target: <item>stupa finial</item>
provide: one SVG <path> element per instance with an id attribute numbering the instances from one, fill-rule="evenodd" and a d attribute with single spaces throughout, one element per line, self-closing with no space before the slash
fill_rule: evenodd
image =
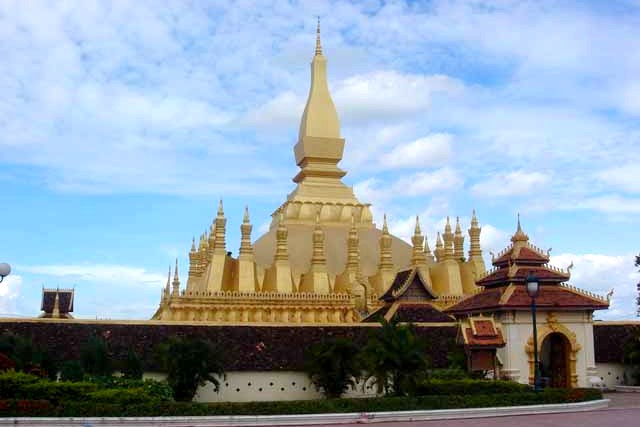
<path id="1" fill-rule="evenodd" d="M 243 219 L 243 223 L 248 224 L 250 222 L 248 206 L 245 206 L 245 210 Z"/>
<path id="2" fill-rule="evenodd" d="M 322 55 L 322 50 L 320 32 L 320 16 L 318 16 L 317 19 L 316 41 L 315 55 Z"/>
<path id="3" fill-rule="evenodd" d="M 224 216 L 223 203 L 222 198 L 220 198 L 217 212 L 218 216 Z"/>
<path id="4" fill-rule="evenodd" d="M 382 231 L 384 234 L 388 234 L 389 231 L 388 230 L 387 218 L 386 214 L 384 214 L 383 219 L 383 224 Z"/>
<path id="5" fill-rule="evenodd" d="M 420 216 L 416 215 L 416 220 L 415 225 L 414 234 L 417 235 L 421 234 L 421 230 L 419 221 L 419 217 Z"/>
<path id="6" fill-rule="evenodd" d="M 518 212 L 517 217 L 517 228 L 516 233 L 512 236 L 511 240 L 514 244 L 517 242 L 527 242 L 529 239 L 528 235 L 522 230 L 520 219 L 520 215 Z"/>

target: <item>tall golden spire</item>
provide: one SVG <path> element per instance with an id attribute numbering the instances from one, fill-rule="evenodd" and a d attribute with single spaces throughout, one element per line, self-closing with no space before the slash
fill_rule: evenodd
<path id="1" fill-rule="evenodd" d="M 284 223 L 284 215 L 282 209 L 278 214 L 278 224 L 276 232 L 276 247 L 275 260 L 280 261 L 288 261 L 288 242 L 287 244 L 288 230 Z"/>
<path id="2" fill-rule="evenodd" d="M 421 232 L 419 221 L 419 217 L 417 215 L 415 225 L 414 234 L 412 237 L 413 248 L 411 261 L 412 265 L 417 266 L 426 266 L 426 262 L 425 255 L 423 251 L 424 237 Z"/>
<path id="3" fill-rule="evenodd" d="M 213 252 L 217 253 L 226 253 L 226 219 L 224 215 L 224 212 L 222 199 L 220 199 L 218 207 L 217 214 L 215 221 L 214 235 L 215 235 Z"/>
<path id="4" fill-rule="evenodd" d="M 359 237 L 354 214 L 352 214 L 351 221 L 351 227 L 348 236 L 348 242 L 347 247 L 348 251 L 347 256 L 347 262 L 346 269 L 353 272 L 357 272 L 359 268 L 360 257 L 359 250 Z"/>
<path id="5" fill-rule="evenodd" d="M 241 239 L 235 277 L 234 275 L 234 288 L 241 292 L 254 292 L 259 288 L 256 278 L 256 271 L 253 247 L 251 241 L 251 236 L 252 226 L 250 222 L 248 206 L 246 205 L 242 223 L 240 227 L 241 235 Z"/>
<path id="6" fill-rule="evenodd" d="M 457 262 L 464 259 L 464 237 L 462 233 L 459 218 L 460 217 L 456 217 L 456 225 L 454 237 L 453 239 L 454 243 L 454 258 Z"/>
<path id="7" fill-rule="evenodd" d="M 438 232 L 437 235 L 436 243 L 436 247 L 434 251 L 435 252 L 436 262 L 440 262 L 444 260 L 444 250 L 443 243 L 442 241 L 440 232 Z"/>
<path id="8" fill-rule="evenodd" d="M 249 214 L 248 207 L 246 205 L 242 225 L 240 226 L 241 234 L 241 242 L 239 250 L 239 254 L 242 255 L 253 254 L 253 248 L 251 242 L 251 236 L 252 226 L 249 219 Z"/>
<path id="9" fill-rule="evenodd" d="M 380 246 L 380 258 L 379 269 L 393 269 L 392 250 L 391 246 L 392 244 L 392 238 L 389 232 L 387 222 L 387 217 L 385 213 L 383 221 L 382 233 L 379 244 Z"/>
<path id="10" fill-rule="evenodd" d="M 316 55 L 322 55 L 322 50 L 320 32 L 320 18 L 318 15 L 317 20 L 316 40 L 315 56 Z"/>
<path id="11" fill-rule="evenodd" d="M 444 256 L 445 260 L 452 260 L 454 257 L 454 249 L 453 238 L 454 236 L 452 232 L 450 223 L 450 219 L 447 215 L 447 219 L 443 235 L 444 245 Z"/>
<path id="12" fill-rule="evenodd" d="M 480 243 L 480 238 L 481 228 L 477 219 L 475 210 L 474 208 L 472 215 L 471 225 L 468 232 L 470 239 L 470 245 L 468 255 L 470 259 L 476 257 L 480 257 L 481 259 L 482 253 Z"/>
<path id="13" fill-rule="evenodd" d="M 164 297 L 165 299 L 169 297 L 170 295 L 171 274 L 171 267 L 169 267 L 168 276 L 164 291 Z"/>
<path id="14" fill-rule="evenodd" d="M 172 295 L 174 296 L 178 296 L 179 294 L 180 283 L 179 279 L 178 266 L 178 260 L 176 257 L 175 265 L 174 276 L 172 284 L 173 286 L 173 290 Z"/>

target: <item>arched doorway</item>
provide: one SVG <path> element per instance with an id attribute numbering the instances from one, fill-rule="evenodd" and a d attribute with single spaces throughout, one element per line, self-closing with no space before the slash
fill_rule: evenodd
<path id="1" fill-rule="evenodd" d="M 570 358 L 571 344 L 564 334 L 558 332 L 554 332 L 547 335 L 542 343 L 541 348 L 540 360 L 541 366 L 541 376 L 545 381 L 549 387 L 560 388 L 566 388 L 571 387 L 571 371 Z"/>

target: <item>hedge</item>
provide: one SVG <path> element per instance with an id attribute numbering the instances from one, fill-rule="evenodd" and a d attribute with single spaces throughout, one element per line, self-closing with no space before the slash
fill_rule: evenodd
<path id="1" fill-rule="evenodd" d="M 44 401 L 29 402 L 10 400 L 0 401 L 0 417 L 21 416 L 108 417 L 137 416 L 200 416 L 223 415 L 263 415 L 327 413 L 370 412 L 490 407 L 562 403 L 588 401 L 602 398 L 602 391 L 595 389 L 547 389 L 538 393 L 531 391 L 493 394 L 489 395 L 433 395 L 414 397 L 394 397 L 293 401 L 235 403 L 219 403 L 151 402 L 143 404 L 115 404 L 88 402 L 65 402 L 57 406 L 49 405 Z M 25 408 L 34 407 L 33 413 L 25 413 Z"/>

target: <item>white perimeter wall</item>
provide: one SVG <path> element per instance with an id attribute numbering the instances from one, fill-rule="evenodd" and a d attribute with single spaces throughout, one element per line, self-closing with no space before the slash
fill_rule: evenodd
<path id="1" fill-rule="evenodd" d="M 293 371 L 274 371 L 270 372 L 256 371 L 247 371 L 239 372 L 227 372 L 226 379 L 222 379 L 219 394 L 214 391 L 213 384 L 209 383 L 199 388 L 193 400 L 201 402 L 237 402 L 291 400 L 309 400 L 323 398 L 322 394 L 317 391 L 305 373 Z M 375 395 L 375 387 L 370 384 L 365 385 L 364 393 L 362 389 L 362 384 L 358 384 L 357 390 L 349 390 L 343 397 L 362 397 Z M 160 380 L 164 379 L 166 375 L 158 373 L 145 373 L 144 378 L 150 378 Z"/>

